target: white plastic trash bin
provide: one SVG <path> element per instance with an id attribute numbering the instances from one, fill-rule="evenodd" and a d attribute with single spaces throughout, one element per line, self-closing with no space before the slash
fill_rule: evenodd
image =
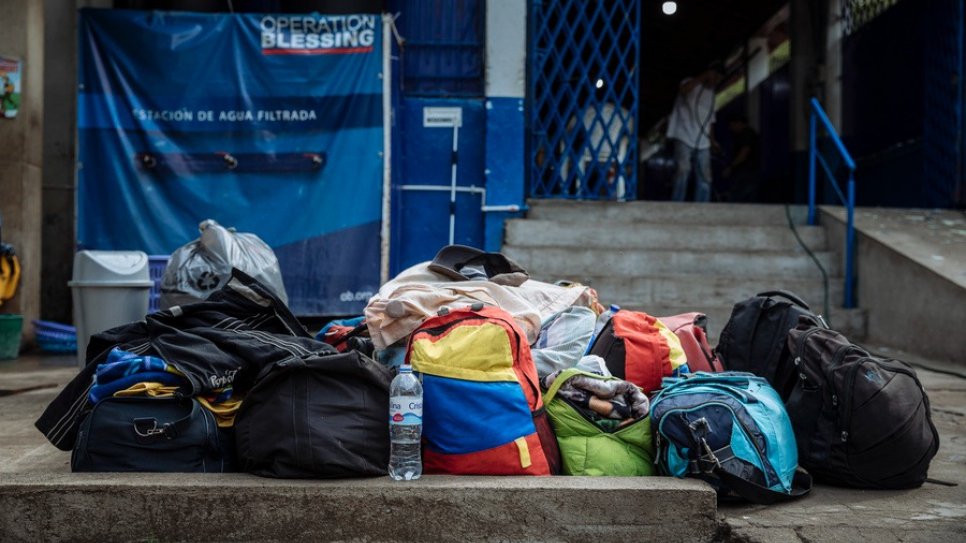
<path id="1" fill-rule="evenodd" d="M 82 368 L 86 363 L 86 351 L 89 340 L 92 335 L 117 326 L 142 320 L 148 312 L 149 293 L 154 281 L 150 280 L 148 255 L 139 251 L 81 251 L 75 255 L 72 279 L 68 284 L 72 290 L 74 322 L 77 329 L 77 347 L 78 363 Z"/>

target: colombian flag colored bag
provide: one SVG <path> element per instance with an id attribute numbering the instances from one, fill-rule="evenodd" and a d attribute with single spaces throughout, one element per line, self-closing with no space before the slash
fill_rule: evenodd
<path id="1" fill-rule="evenodd" d="M 549 475 L 559 473 L 560 462 L 558 446 L 544 409 L 537 374 L 525 334 L 509 314 L 496 307 L 475 304 L 470 308 L 441 311 L 441 315 L 428 319 L 411 335 L 407 357 L 414 370 L 422 375 L 424 409 L 423 432 L 423 465 L 425 473 L 476 475 Z"/>

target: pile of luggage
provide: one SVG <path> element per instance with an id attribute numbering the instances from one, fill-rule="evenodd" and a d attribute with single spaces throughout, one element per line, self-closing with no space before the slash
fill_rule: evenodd
<path id="1" fill-rule="evenodd" d="M 239 270 L 207 300 L 150 314 L 143 320 L 93 336 L 84 369 L 49 406 L 36 425 L 56 447 L 71 451 L 74 471 L 242 471 L 270 477 L 331 478 L 386 475 L 389 458 L 389 384 L 400 365 L 410 364 L 423 383 L 422 459 L 424 473 L 488 475 L 584 475 L 697 477 L 711 483 L 722 495 L 768 504 L 806 494 L 814 477 L 826 483 L 863 488 L 911 488 L 922 484 L 939 444 L 926 395 L 914 371 L 904 362 L 877 357 L 830 328 L 791 292 L 766 292 L 737 304 L 714 349 L 709 346 L 704 314 L 698 313 L 661 317 L 615 307 L 605 311 L 592 288 L 577 284 L 537 282 L 506 256 L 461 246 L 445 246 L 433 261 L 407 269 L 381 288 L 358 318 L 330 323 L 313 338 L 271 290 Z"/>

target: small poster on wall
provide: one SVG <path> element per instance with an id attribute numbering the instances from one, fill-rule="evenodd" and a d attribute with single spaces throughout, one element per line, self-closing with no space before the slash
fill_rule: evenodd
<path id="1" fill-rule="evenodd" d="M 3 118 L 10 119 L 16 117 L 20 106 L 21 98 L 21 75 L 22 65 L 19 59 L 2 56 L 0 56 L 0 88 L 0 112 Z"/>

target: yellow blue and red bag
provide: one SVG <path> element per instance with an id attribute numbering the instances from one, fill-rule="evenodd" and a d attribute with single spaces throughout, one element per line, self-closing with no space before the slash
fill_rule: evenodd
<path id="1" fill-rule="evenodd" d="M 549 475 L 559 473 L 560 459 L 558 446 L 544 409 L 536 371 L 524 332 L 508 313 L 496 307 L 477 304 L 469 308 L 449 310 L 438 316 L 426 320 L 410 337 L 407 360 L 422 377 L 423 391 L 423 465 L 425 473 L 479 475 Z"/>

